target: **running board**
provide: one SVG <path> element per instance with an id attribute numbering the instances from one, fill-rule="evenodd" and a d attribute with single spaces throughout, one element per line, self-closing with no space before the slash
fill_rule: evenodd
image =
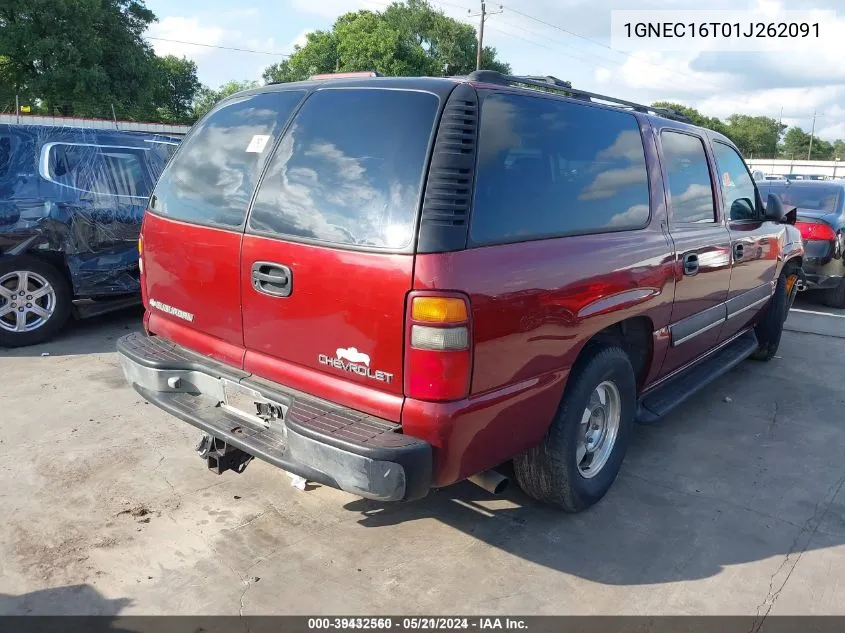
<path id="1" fill-rule="evenodd" d="M 752 354 L 759 346 L 754 330 L 749 330 L 725 346 L 681 373 L 643 395 L 639 400 L 637 412 L 637 421 L 647 423 L 655 422 L 705 386 L 735 367 Z"/>

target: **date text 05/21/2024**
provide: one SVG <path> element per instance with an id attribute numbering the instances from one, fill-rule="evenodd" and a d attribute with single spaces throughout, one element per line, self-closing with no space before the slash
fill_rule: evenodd
<path id="1" fill-rule="evenodd" d="M 308 630 L 339 630 L 366 629 L 386 631 L 393 630 L 403 631 L 416 630 L 524 630 L 528 628 L 525 620 L 519 618 L 499 617 L 408 617 L 402 618 L 376 617 L 356 617 L 352 618 L 338 617 L 308 618 Z"/>

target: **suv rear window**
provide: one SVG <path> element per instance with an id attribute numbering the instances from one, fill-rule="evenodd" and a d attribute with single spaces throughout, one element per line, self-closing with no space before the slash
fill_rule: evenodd
<path id="1" fill-rule="evenodd" d="M 481 114 L 478 169 L 470 232 L 472 242 L 477 245 L 511 242 L 578 234 L 643 228 L 649 221 L 649 187 L 642 139 L 637 119 L 628 113 L 542 97 L 494 93 L 484 98 Z"/>
<path id="2" fill-rule="evenodd" d="M 313 93 L 300 110 L 278 148 L 259 189 L 248 224 L 249 230 L 261 233 L 329 243 L 400 250 L 411 243 L 428 149 L 439 101 L 434 94 L 415 91 L 375 89 L 325 89 Z"/>
<path id="3" fill-rule="evenodd" d="M 194 223 L 239 227 L 243 224 L 249 202 L 258 176 L 283 126 L 304 95 L 304 91 L 272 91 L 236 97 L 225 102 L 194 127 L 162 174 L 155 189 L 151 205 L 153 211 L 163 216 Z"/>

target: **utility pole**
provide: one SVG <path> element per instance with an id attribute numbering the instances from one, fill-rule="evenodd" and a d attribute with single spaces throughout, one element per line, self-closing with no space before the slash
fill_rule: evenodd
<path id="1" fill-rule="evenodd" d="M 808 151 L 808 155 L 807 160 L 811 160 L 811 156 L 812 148 L 814 133 L 814 129 L 817 116 L 824 116 L 820 115 L 814 110 L 812 121 L 810 140 Z"/>
<path id="2" fill-rule="evenodd" d="M 503 6 L 499 4 L 499 11 L 489 12 L 486 9 L 486 2 L 483 0 L 481 2 L 481 9 L 479 13 L 470 15 L 469 17 L 480 17 L 479 33 L 478 37 L 476 61 L 476 70 L 481 70 L 482 57 L 484 33 L 484 28 L 486 20 L 493 15 L 499 14 L 503 12 Z"/>

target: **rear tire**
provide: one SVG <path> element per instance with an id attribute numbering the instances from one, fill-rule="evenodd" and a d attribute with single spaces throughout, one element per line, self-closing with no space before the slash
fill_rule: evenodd
<path id="1" fill-rule="evenodd" d="M 534 499 L 574 513 L 587 509 L 604 496 L 617 476 L 629 443 L 636 409 L 636 380 L 629 358 L 620 347 L 596 348 L 574 368 L 558 411 L 543 440 L 537 445 L 514 459 L 514 471 L 520 487 Z M 608 448 L 599 441 L 609 441 L 613 417 L 619 414 L 612 443 L 606 456 L 601 453 Z M 603 429 L 595 431 L 594 425 Z"/>
<path id="2" fill-rule="evenodd" d="M 50 339 L 63 327 L 71 313 L 72 294 L 69 285 L 63 275 L 51 265 L 31 257 L 18 257 L 0 261 L 0 346 L 10 348 L 34 345 Z"/>
<path id="3" fill-rule="evenodd" d="M 830 307 L 841 309 L 845 308 L 845 278 L 842 278 L 836 287 L 825 291 L 822 298 L 824 304 Z"/>
<path id="4" fill-rule="evenodd" d="M 754 360 L 769 361 L 775 356 L 782 336 L 783 326 L 798 290 L 798 280 L 800 267 L 797 263 L 787 262 L 777 282 L 776 288 L 766 312 L 755 327 L 755 331 L 758 341 L 758 348 L 751 356 Z"/>

